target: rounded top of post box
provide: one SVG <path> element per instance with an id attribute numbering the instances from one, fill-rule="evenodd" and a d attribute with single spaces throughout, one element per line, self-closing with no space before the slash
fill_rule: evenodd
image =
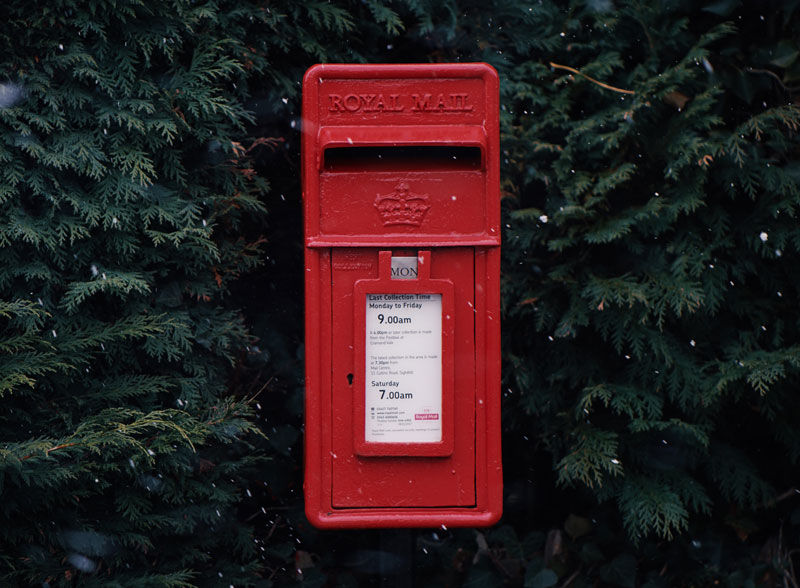
<path id="1" fill-rule="evenodd" d="M 347 79 L 382 78 L 426 78 L 449 77 L 457 78 L 482 77 L 488 81 L 498 79 L 497 71 L 488 63 L 478 62 L 468 63 L 402 64 L 345 64 L 341 63 L 327 64 L 317 64 L 309 68 L 304 77 L 304 84 L 327 78 Z"/>

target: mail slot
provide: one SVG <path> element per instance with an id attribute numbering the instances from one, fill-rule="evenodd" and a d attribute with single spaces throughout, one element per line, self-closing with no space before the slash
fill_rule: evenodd
<path id="1" fill-rule="evenodd" d="M 446 64 L 442 65 L 318 65 L 309 69 L 303 81 L 303 171 L 306 331 L 305 464 L 304 492 L 307 517 L 319 528 L 486 526 L 498 521 L 502 510 L 502 476 L 500 442 L 500 258 L 498 77 L 487 64 Z"/>

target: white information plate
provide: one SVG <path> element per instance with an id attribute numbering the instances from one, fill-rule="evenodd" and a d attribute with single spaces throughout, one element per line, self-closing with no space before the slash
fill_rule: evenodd
<path id="1" fill-rule="evenodd" d="M 385 443 L 433 443 L 442 441 L 442 294 L 366 294 L 365 381 L 365 441 Z"/>

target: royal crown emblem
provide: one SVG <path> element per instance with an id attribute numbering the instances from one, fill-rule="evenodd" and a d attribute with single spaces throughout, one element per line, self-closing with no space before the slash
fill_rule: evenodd
<path id="1" fill-rule="evenodd" d="M 375 206 L 382 220 L 384 226 L 399 225 L 420 226 L 427 212 L 431 207 L 428 196 L 411 193 L 407 183 L 401 182 L 395 188 L 394 193 L 383 195 L 378 195 L 375 201 Z"/>

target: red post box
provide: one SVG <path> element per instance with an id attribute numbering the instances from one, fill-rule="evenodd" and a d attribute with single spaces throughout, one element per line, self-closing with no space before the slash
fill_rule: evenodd
<path id="1" fill-rule="evenodd" d="M 485 64 L 444 64 L 440 65 L 316 65 L 306 73 L 303 89 L 303 162 L 306 328 L 305 474 L 306 516 L 320 528 L 480 526 L 496 523 L 503 507 L 500 440 L 499 149 L 499 85 L 496 70 Z"/>

